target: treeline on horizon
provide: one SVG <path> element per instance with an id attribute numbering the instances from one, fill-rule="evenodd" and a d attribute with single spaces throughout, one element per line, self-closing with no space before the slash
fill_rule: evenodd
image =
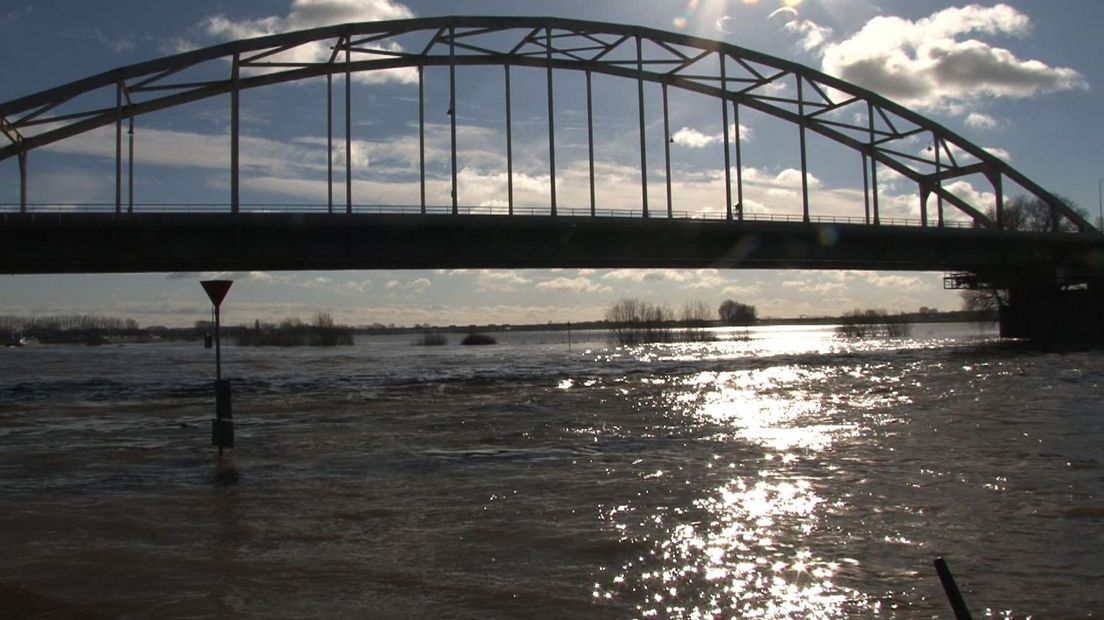
<path id="1" fill-rule="evenodd" d="M 677 315 L 669 306 L 625 297 L 613 304 L 606 312 L 605 321 L 611 340 L 619 345 L 628 346 L 651 343 L 706 341 L 716 340 L 716 335 L 705 328 L 719 326 L 750 326 L 759 323 L 755 307 L 727 299 L 719 305 L 715 320 L 704 302 L 688 302 Z M 846 312 L 836 319 L 836 335 L 845 338 L 896 338 L 910 336 L 914 320 L 935 318 L 944 313 L 928 308 L 921 308 L 920 312 L 891 314 L 883 309 L 857 309 Z M 973 314 L 975 319 L 988 317 L 983 313 L 960 313 L 953 314 Z"/>
<path id="2" fill-rule="evenodd" d="M 705 302 L 699 301 L 685 303 L 678 315 L 666 304 L 656 304 L 634 298 L 623 298 L 612 305 L 607 311 L 605 317 L 610 338 L 619 345 L 635 345 L 648 343 L 697 342 L 715 340 L 716 336 L 705 328 L 716 325 L 713 313 Z M 723 325 L 746 326 L 755 325 L 758 319 L 755 307 L 726 299 L 719 307 L 716 315 Z"/>
<path id="3" fill-rule="evenodd" d="M 52 344 L 86 343 L 91 344 L 100 344 L 108 338 L 135 338 L 143 335 L 144 331 L 135 320 L 128 318 L 124 319 L 99 315 L 77 314 L 30 316 L 4 315 L 0 316 L 0 334 L 16 335 L 35 338 L 41 343 Z"/>
<path id="4" fill-rule="evenodd" d="M 349 346 L 354 344 L 354 327 L 336 324 L 331 314 L 319 311 L 313 318 L 313 322 L 307 323 L 297 318 L 286 318 L 277 323 L 263 323 L 256 319 L 252 328 L 243 325 L 232 330 L 237 346 L 276 346 L 281 347 L 304 346 Z"/>

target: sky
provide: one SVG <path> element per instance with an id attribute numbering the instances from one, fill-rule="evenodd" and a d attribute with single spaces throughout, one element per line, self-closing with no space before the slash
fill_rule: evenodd
<path id="1" fill-rule="evenodd" d="M 1045 188 L 1072 200 L 1096 220 L 1100 198 L 1104 57 L 1098 25 L 1104 23 L 1104 3 L 1097 0 L 1016 0 L 1000 3 L 897 0 L 461 0 L 457 1 L 335 0 L 112 0 L 0 1 L 0 100 L 7 100 L 125 65 L 229 40 L 343 22 L 447 15 L 543 15 L 639 25 L 714 39 L 800 63 L 858 84 L 914 109 L 1005 159 Z M 569 270 L 359 271 L 0 276 L 0 315 L 101 314 L 135 319 L 144 325 L 186 325 L 208 317 L 209 305 L 197 281 L 214 276 L 236 280 L 223 310 L 227 324 L 310 316 L 321 310 L 348 324 L 468 324 L 595 320 L 618 298 L 634 297 L 675 308 L 698 300 L 714 308 L 727 298 L 754 305 L 763 317 L 829 316 L 858 307 L 910 312 L 924 306 L 954 311 L 962 304 L 956 292 L 943 290 L 941 273 L 741 270 Z M 298 83 L 243 94 L 243 202 L 325 203 L 324 90 Z M 135 202 L 228 202 L 227 102 L 211 100 L 140 118 L 136 130 Z M 417 205 L 417 89 L 411 72 L 354 79 L 354 191 L 357 201 Z M 500 72 L 469 68 L 458 71 L 459 197 L 463 204 L 502 205 L 506 201 Z M 673 92 L 671 123 L 676 210 L 723 209 L 721 130 L 715 103 Z M 599 208 L 640 208 L 639 154 L 634 85 L 596 77 L 595 112 Z M 30 201 L 60 204 L 114 202 L 114 143 L 101 132 L 60 143 L 32 155 Z M 800 166 L 793 127 L 752 113 L 741 119 L 748 211 L 793 214 Z M 543 72 L 517 69 L 514 78 L 515 199 L 521 205 L 548 205 L 547 128 Z M 557 201 L 561 208 L 587 208 L 585 103 L 581 77 L 556 73 Z M 812 144 L 810 168 L 813 212 L 830 215 L 862 215 L 862 177 L 827 145 Z M 447 70 L 427 73 L 427 188 L 430 204 L 448 204 Z M 657 87 L 647 90 L 650 203 L 663 205 L 662 130 Z M 888 177 L 881 186 L 888 215 L 915 217 L 915 199 Z M 18 170 L 12 160 L 0 162 L 0 204 L 18 202 Z M 985 187 L 962 186 L 961 191 L 985 194 Z"/>

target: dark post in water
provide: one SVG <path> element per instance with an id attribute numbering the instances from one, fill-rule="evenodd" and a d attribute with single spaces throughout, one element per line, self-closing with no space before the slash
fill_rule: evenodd
<path id="1" fill-rule="evenodd" d="M 229 381 L 222 378 L 221 371 L 220 314 L 220 306 L 232 284 L 231 280 L 209 280 L 200 282 L 214 306 L 215 329 L 216 373 L 215 389 L 216 399 L 216 417 L 212 422 L 212 444 L 219 447 L 219 456 L 222 456 L 224 447 L 234 447 L 233 426 L 231 404 L 231 393 Z"/>

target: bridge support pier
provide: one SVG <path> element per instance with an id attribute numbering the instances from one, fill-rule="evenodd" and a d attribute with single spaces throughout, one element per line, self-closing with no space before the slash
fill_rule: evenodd
<path id="1" fill-rule="evenodd" d="M 1024 338 L 1044 344 L 1067 346 L 1093 346 L 1104 344 L 1104 287 L 1098 286 L 1075 290 L 1062 290 L 1057 286 L 1041 287 L 1023 287 L 1010 289 L 1008 303 L 1000 308 L 1000 336 L 1008 338 Z"/>

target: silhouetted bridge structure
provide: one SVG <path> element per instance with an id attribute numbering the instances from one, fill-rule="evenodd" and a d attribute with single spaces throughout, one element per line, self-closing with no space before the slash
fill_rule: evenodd
<path id="1" fill-rule="evenodd" d="M 1011 290 L 1001 329 L 1006 335 L 1042 338 L 1099 338 L 1104 238 L 1077 212 L 1005 162 L 939 124 L 864 89 L 800 65 L 720 42 L 646 28 L 554 18 L 443 17 L 341 25 L 231 42 L 120 68 L 0 104 L 0 128 L 6 137 L 0 160 L 17 160 L 19 196 L 0 213 L 0 271 L 9 273 L 559 267 L 783 268 L 947 271 L 950 286 Z M 241 92 L 304 80 L 325 80 L 326 137 L 326 200 L 309 205 L 253 204 L 241 201 Z M 136 119 L 213 97 L 229 101 L 229 194 L 225 205 L 143 204 L 134 200 L 134 136 Z M 370 205 L 375 196 L 354 196 L 353 81 L 360 74 L 411 80 L 416 72 L 418 96 L 418 204 Z M 457 96 L 456 68 L 478 66 L 502 70 L 502 99 L 507 193 L 501 207 L 466 206 L 459 190 L 457 120 L 465 102 Z M 115 203 L 111 204 L 36 204 L 29 199 L 31 153 L 57 143 L 113 126 Z M 638 120 L 640 209 L 616 210 L 598 204 L 595 189 L 595 142 L 592 79 L 596 74 L 635 86 L 624 107 Z M 713 100 L 723 153 L 723 204 L 677 205 L 672 190 L 670 89 Z M 744 141 L 737 127 L 748 110 L 794 129 L 800 163 L 800 200 L 787 215 L 745 199 Z M 514 95 L 510 77 L 521 70 L 543 72 L 546 92 L 548 204 L 537 207 L 515 204 Z M 557 198 L 555 72 L 574 72 L 585 77 L 589 204 L 561 205 Z M 810 139 L 851 154 L 863 177 L 853 216 L 822 212 L 810 193 Z M 431 68 L 448 71 L 449 203 L 427 201 L 426 80 Z M 1043 209 L 1043 230 L 1023 231 L 1008 211 L 1006 195 L 1013 187 Z M 910 183 L 915 188 L 913 208 L 903 217 L 880 186 L 879 175 Z M 662 175 L 648 144 L 657 123 L 647 122 L 647 102 L 662 111 Z M 343 118 L 344 136 L 335 136 L 335 80 Z M 662 176 L 665 201 L 650 200 L 649 183 Z M 963 192 L 964 183 L 981 184 L 987 191 Z"/>

